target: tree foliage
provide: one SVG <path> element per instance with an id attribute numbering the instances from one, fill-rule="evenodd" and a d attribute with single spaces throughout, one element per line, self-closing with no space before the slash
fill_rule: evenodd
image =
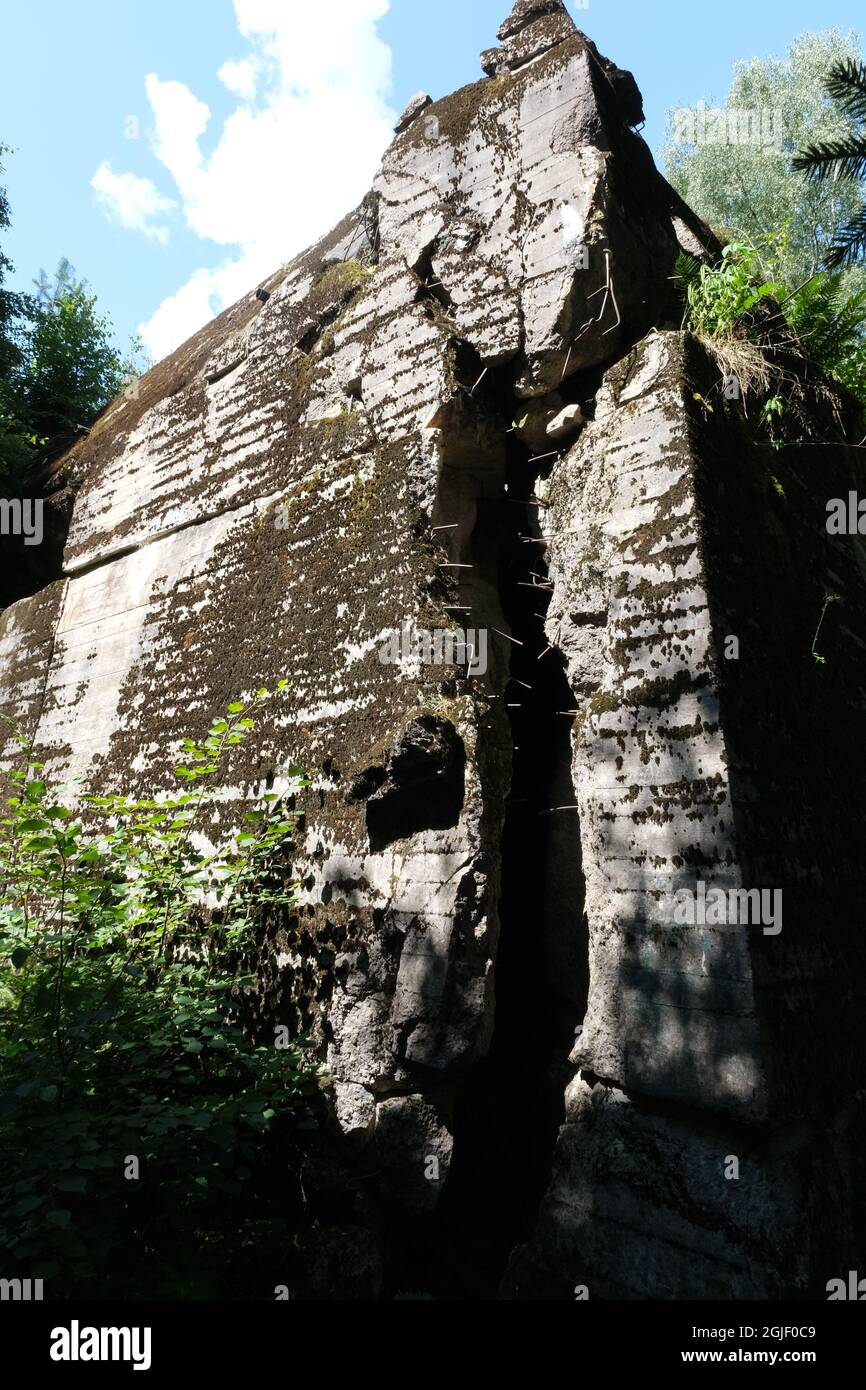
<path id="1" fill-rule="evenodd" d="M 24 297 L 5 288 L 6 278 L 13 268 L 10 260 L 0 248 L 0 382 L 4 382 L 19 359 L 19 353 L 14 339 L 15 321 L 24 313 L 25 303 Z M 10 211 L 5 189 L 0 185 L 0 233 L 6 231 L 11 224 Z M 0 176 L 4 172 L 3 157 L 10 152 L 9 147 L 0 143 Z"/>
<path id="2" fill-rule="evenodd" d="M 3 284 L 13 267 L 0 246 L 0 494 L 20 491 L 29 464 L 70 441 L 79 426 L 88 427 L 131 378 L 149 366 L 140 343 L 134 340 L 125 356 L 115 348 L 111 321 L 97 310 L 96 298 L 66 259 L 61 260 L 52 280 L 43 269 L 34 283 L 36 294 L 12 293 Z M 0 187 L 0 236 L 10 226 L 10 210 L 4 188 Z M 10 148 L 0 145 L 0 159 Z"/>
<path id="3" fill-rule="evenodd" d="M 19 369 L 22 355 L 18 339 L 22 319 L 29 305 L 26 297 L 5 288 L 5 282 L 14 267 L 0 246 L 0 491 L 5 480 L 19 476 L 27 462 L 30 453 L 23 424 L 18 417 L 18 404 L 13 384 Z M 4 186 L 0 185 L 0 235 L 8 229 L 11 222 L 10 210 Z M 0 144 L 0 177 L 4 169 L 2 159 L 11 151 L 8 146 Z"/>
<path id="4" fill-rule="evenodd" d="M 664 154 L 667 176 L 691 206 L 726 240 L 747 241 L 756 245 L 787 224 L 790 229 L 781 276 L 794 288 L 820 268 L 847 224 L 860 212 L 862 194 L 856 182 L 813 180 L 793 163 L 799 151 L 816 142 L 849 141 L 858 135 L 857 113 L 833 101 L 827 89 L 828 78 L 838 62 L 862 63 L 857 36 L 832 29 L 821 33 L 803 34 L 793 41 L 784 59 L 766 58 L 737 63 L 727 102 L 728 110 L 778 113 L 781 137 L 776 145 L 757 143 L 676 143 L 676 123 L 671 112 Z M 847 271 L 845 284 L 852 292 L 866 283 L 866 273 L 860 267 Z"/>
<path id="5" fill-rule="evenodd" d="M 178 793 L 161 800 L 84 795 L 75 810 L 68 792 L 51 786 L 26 737 L 15 736 L 22 758 L 12 771 L 0 822 L 0 1249 L 5 1276 L 48 1279 L 51 1296 L 125 1291 L 127 1296 L 204 1297 L 226 1287 L 227 1263 L 260 1240 L 288 1240 L 285 1192 L 276 1206 L 267 1200 L 265 1162 L 274 1130 L 285 1140 L 300 1125 L 309 1124 L 315 1076 L 297 1039 L 281 1048 L 243 1028 L 237 1002 L 250 981 L 243 971 L 264 915 L 294 901 L 285 850 L 296 820 L 273 791 L 237 806 L 234 829 L 224 830 L 226 801 L 219 790 L 229 752 L 247 737 L 269 693 L 262 690 L 250 708 L 234 703 L 201 743 L 184 741 Z"/>
<path id="6" fill-rule="evenodd" d="M 68 260 L 61 260 L 52 283 L 42 270 L 26 328 L 22 335 L 22 361 L 17 379 L 17 398 L 29 431 L 38 438 L 51 442 L 73 433 L 79 425 L 88 426 L 121 389 L 132 374 L 131 362 L 122 358 L 112 343 L 112 326 L 109 319 L 97 312 L 96 299 L 84 281 L 77 281 Z"/>

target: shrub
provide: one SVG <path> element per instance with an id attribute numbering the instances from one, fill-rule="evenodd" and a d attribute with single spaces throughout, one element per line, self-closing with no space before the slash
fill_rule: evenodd
<path id="1" fill-rule="evenodd" d="M 778 413 L 788 375 L 772 359 L 772 350 L 780 346 L 787 332 L 789 348 L 795 348 L 825 376 L 838 382 L 866 407 L 866 290 L 851 290 L 843 275 L 820 270 L 792 292 L 780 277 L 779 265 L 786 257 L 787 229 L 765 239 L 761 247 L 740 240 L 725 247 L 720 264 L 713 266 L 682 253 L 675 269 L 687 299 L 686 323 L 712 349 L 722 369 L 738 376 L 744 393 L 766 394 L 773 388 L 771 414 Z"/>
<path id="2" fill-rule="evenodd" d="M 283 1155 L 302 1126 L 309 1127 L 317 1080 L 301 1040 L 261 1044 L 241 1026 L 237 1001 L 249 979 L 242 972 L 264 911 L 293 901 L 294 885 L 287 881 L 286 845 L 296 820 L 273 791 L 238 806 L 239 826 L 210 847 L 226 757 L 249 734 L 269 693 L 262 690 L 250 708 L 234 703 L 201 744 L 186 739 L 178 793 L 163 800 L 85 795 L 77 815 L 64 791 L 51 789 L 27 739 L 16 735 L 22 763 L 12 770 L 0 824 L 0 1250 L 4 1277 L 29 1276 L 48 1280 L 49 1295 L 205 1297 L 236 1288 L 239 1262 L 267 1241 L 285 1242 L 292 1214 L 283 1170 L 278 1191 L 267 1185 L 278 1139 Z"/>

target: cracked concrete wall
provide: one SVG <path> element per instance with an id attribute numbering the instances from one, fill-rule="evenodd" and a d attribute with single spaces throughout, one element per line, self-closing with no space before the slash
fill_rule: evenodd
<path id="1" fill-rule="evenodd" d="M 601 1077 L 618 1079 L 625 1087 L 700 1104 L 709 1092 L 718 1108 L 759 1119 L 767 1110 L 746 940 L 722 926 L 697 931 L 673 925 L 674 895 L 702 875 L 709 886 L 743 887 L 736 845 L 707 580 L 701 551 L 693 459 L 688 443 L 682 338 L 667 332 L 646 339 L 626 365 L 609 374 L 598 397 L 596 415 L 573 450 L 553 468 L 543 520 L 554 592 L 547 625 L 551 639 L 565 654 L 575 702 L 575 780 L 579 798 L 591 939 L 591 988 L 587 1019 L 573 1059 Z"/>
<path id="2" fill-rule="evenodd" d="M 671 332 L 651 335 L 606 375 L 593 420 L 568 455 L 555 464 L 544 493 L 553 595 L 548 620 L 549 637 L 564 652 L 575 705 L 574 762 L 590 928 L 590 993 L 549 1187 L 534 1235 L 512 1260 L 504 1291 L 511 1298 L 571 1298 L 579 1285 L 601 1298 L 776 1298 L 822 1294 L 828 1278 L 857 1257 L 859 1159 L 863 1136 L 863 1014 L 858 985 L 866 962 L 856 911 L 866 772 L 850 755 L 862 743 L 865 553 L 861 538 L 831 539 L 825 531 L 826 498 L 864 481 L 856 452 L 837 446 L 772 450 L 755 443 L 740 417 L 705 407 L 717 369 L 694 339 Z M 742 923 L 678 925 L 674 910 L 677 890 L 696 892 L 699 879 L 708 887 L 779 890 L 784 914 L 778 934 Z M 826 591 L 844 599 L 844 622 L 826 636 L 832 678 L 812 661 L 810 645 Z M 842 807 L 835 792 L 843 775 L 848 794 Z M 823 728 L 827 748 L 813 746 Z"/>
<path id="3" fill-rule="evenodd" d="M 215 321 L 113 405 L 57 471 L 76 496 L 60 582 L 3 614 L 4 698 L 19 718 L 32 710 L 54 776 L 84 775 L 91 786 L 166 786 L 171 743 L 204 725 L 227 700 L 288 674 L 294 682 L 285 712 L 239 760 L 233 778 L 242 787 L 297 764 L 313 774 L 298 862 L 302 902 L 263 970 L 267 1007 L 315 1031 L 326 1051 L 338 1116 L 345 1129 L 370 1131 L 383 1096 L 425 1091 L 483 1055 L 492 1031 L 500 843 L 510 772 L 509 735 L 503 700 L 510 646 L 497 591 L 494 554 L 479 544 L 478 509 L 503 497 L 507 397 L 534 396 L 603 358 L 662 309 L 677 244 L 673 196 L 629 126 L 612 79 L 618 74 L 561 13 L 553 28 L 530 6 L 505 37 L 500 74 L 434 104 L 419 102 L 388 151 L 370 197 L 331 234 Z M 466 755 L 462 799 L 446 824 L 389 825 L 387 805 L 356 790 L 370 771 L 398 764 L 401 740 L 428 722 L 456 737 Z M 497 626 L 489 674 L 469 682 L 464 669 L 389 669 L 377 660 L 383 637 L 408 619 L 429 630 L 453 628 L 467 605 L 475 626 Z M 600 298 L 607 276 L 606 247 L 623 260 L 614 293 Z M 441 772 L 434 760 L 417 791 L 422 803 Z M 371 817 L 384 815 L 385 843 L 372 843 Z M 606 317 L 597 334 L 584 331 L 600 310 Z"/>
<path id="4" fill-rule="evenodd" d="M 771 871 L 748 783 L 778 806 L 804 788 L 776 777 L 766 751 L 783 694 L 746 661 L 740 676 L 719 666 L 718 636 L 742 617 L 749 597 L 725 578 L 735 492 L 719 483 L 741 442 L 704 420 L 693 397 L 688 342 L 668 331 L 675 252 L 711 248 L 714 240 L 662 179 L 632 126 L 642 119 L 638 87 L 575 29 L 558 0 L 519 0 L 483 65 L 492 76 L 441 101 L 414 98 L 368 197 L 335 230 L 204 329 L 114 404 L 54 471 L 54 485 L 75 502 L 61 579 L 0 615 L 0 706 L 36 733 L 56 776 L 85 775 L 91 785 L 155 789 L 167 784 L 173 742 L 200 733 L 229 700 L 289 676 L 289 699 L 236 757 L 232 786 L 243 790 L 298 765 L 312 774 L 297 862 L 302 897 L 262 958 L 259 987 L 267 1014 L 312 1032 L 330 1069 L 335 1117 L 345 1133 L 377 1141 L 388 1194 L 411 1211 L 429 1211 L 441 1189 L 418 1178 L 430 1154 L 449 1172 L 455 1086 L 487 1051 L 493 1030 L 502 835 L 513 753 L 505 697 L 511 647 L 499 589 L 497 535 L 507 510 L 507 450 L 558 458 L 540 488 L 539 537 L 549 540 L 550 642 L 563 656 L 575 702 L 574 764 L 590 932 L 591 991 L 549 1197 L 535 1239 L 513 1266 L 513 1296 L 590 1281 L 603 1295 L 680 1296 L 722 1288 L 719 1259 L 733 1270 L 722 1296 L 799 1280 L 811 1262 L 786 1249 L 762 1285 L 757 1271 L 778 1217 L 799 1233 L 809 1221 L 791 1164 L 774 1208 L 757 1178 L 758 1225 L 745 1206 L 732 1220 L 721 1257 L 710 1172 L 716 1139 L 796 1121 L 796 1067 L 817 1070 L 794 1026 L 817 971 L 823 1003 L 838 983 L 840 951 L 796 936 L 774 957 L 731 931 L 670 929 L 671 895 L 696 874 L 737 887 Z M 407 620 L 430 631 L 464 625 L 491 629 L 490 671 L 469 681 L 465 668 L 382 665 L 380 643 Z M 641 1231 L 634 1260 L 612 1253 L 619 1211 Z M 557 918 L 582 942 L 584 904 L 558 905 Z M 747 679 L 758 679 L 766 709 L 751 733 Z M 577 445 L 568 448 L 605 367 L 615 361 Z M 786 841 L 790 866 L 804 856 L 812 818 Z M 669 1269 L 676 1245 L 701 1254 L 690 1286 L 685 1255 Z M 812 813 L 832 798 L 818 783 L 807 788 Z M 780 958 L 789 984 L 781 1008 L 773 990 Z M 644 1192 L 651 1159 L 665 1200 Z M 833 822 L 853 864 L 852 830 Z M 680 1128 L 667 1124 L 664 1105 L 682 1107 Z M 844 689 L 861 689 L 848 661 Z M 850 731 L 860 696 L 844 707 Z M 855 594 L 855 571 L 837 580 Z"/>

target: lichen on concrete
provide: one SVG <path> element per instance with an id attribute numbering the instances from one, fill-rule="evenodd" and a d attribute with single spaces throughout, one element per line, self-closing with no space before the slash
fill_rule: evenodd
<path id="1" fill-rule="evenodd" d="M 663 180 L 640 136 L 638 86 L 576 30 L 559 0 L 519 0 L 484 64 L 492 76 L 431 104 L 422 93 L 406 115 L 365 200 L 330 233 L 203 329 L 112 405 L 59 467 L 71 521 L 60 578 L 0 614 L 0 706 L 38 739 L 52 777 L 82 776 L 89 786 L 164 791 L 179 739 L 199 736 L 228 701 L 288 677 L 292 687 L 234 759 L 230 789 L 242 796 L 267 779 L 284 791 L 296 766 L 310 773 L 292 856 L 299 901 L 270 926 L 256 971 L 258 1016 L 307 1032 L 317 1047 L 332 1123 L 381 1175 L 384 1206 L 416 1234 L 447 1214 L 470 1232 L 485 1185 L 460 1187 L 473 1166 L 472 1104 L 507 1056 L 524 1091 L 557 1084 L 552 1126 L 565 1119 L 537 1226 L 511 1262 L 506 1297 L 562 1296 L 587 1279 L 600 1297 L 773 1297 L 814 1283 L 818 1245 L 803 1190 L 832 1233 L 846 1224 L 826 1155 L 808 1149 L 777 1157 L 771 1135 L 802 1116 L 803 1095 L 825 1090 L 828 1125 L 861 1085 L 856 1000 L 846 968 L 863 957 L 849 903 L 862 824 L 861 768 L 851 756 L 863 718 L 863 545 L 831 549 L 821 531 L 823 490 L 855 486 L 863 467 L 839 446 L 763 457 L 737 417 L 701 410 L 717 369 L 679 324 L 671 277 L 678 247 L 712 253 L 715 240 Z M 786 928 L 780 939 L 674 921 L 674 896 L 700 879 L 727 888 L 783 886 Z M 527 778 L 513 731 L 528 646 L 544 631 L 541 730 L 528 732 L 552 756 L 549 793 L 523 843 L 515 837 L 513 778 Z M 486 672 L 380 659 L 387 637 L 403 627 L 485 629 L 491 642 Z M 520 1072 L 522 969 L 551 999 L 555 1041 Z M 717 1162 L 746 1136 L 756 1156 L 738 1210 L 727 1201 Z M 809 661 L 809 646 L 826 591 L 845 595 L 826 630 L 827 671 Z M 536 845 L 539 906 L 520 894 L 512 858 L 521 843 Z M 827 1082 L 814 1037 L 836 1013 L 837 1077 Z M 725 638 L 740 635 L 742 662 L 726 661 Z M 418 1166 L 433 1157 L 441 1176 L 432 1186 Z M 615 1233 L 624 1220 L 635 1236 L 628 1251 Z"/>

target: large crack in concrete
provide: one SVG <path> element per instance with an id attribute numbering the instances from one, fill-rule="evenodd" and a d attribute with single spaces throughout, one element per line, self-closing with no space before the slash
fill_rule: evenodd
<path id="1" fill-rule="evenodd" d="M 407 116 L 365 203 L 319 243 L 217 320 L 142 380 L 140 401 L 117 401 L 68 461 L 79 491 L 62 581 L 0 614 L 1 706 L 34 722 L 64 775 L 89 775 L 97 786 L 170 786 L 170 741 L 203 732 L 214 713 L 244 691 L 292 678 L 285 715 L 260 730 L 230 772 L 238 797 L 261 776 L 299 765 L 311 774 L 297 850 L 298 899 L 261 952 L 256 1003 L 263 1021 L 297 1024 L 316 1041 L 334 1130 L 383 1200 L 348 1212 L 347 1252 L 369 1244 L 370 1210 L 384 1207 L 391 1241 L 384 1284 L 392 1291 L 434 1285 L 446 1296 L 494 1298 L 507 1261 L 507 1297 L 568 1296 L 583 1278 L 602 1296 L 763 1293 L 805 1280 L 796 1240 L 810 1238 L 797 1170 L 766 1166 L 748 1179 L 742 1220 L 718 1177 L 721 1136 L 790 1120 L 815 1068 L 796 1021 L 843 989 L 840 949 L 822 922 L 829 890 L 806 897 L 796 869 L 823 834 L 823 864 L 855 862 L 853 831 L 806 751 L 790 773 L 779 725 L 799 750 L 824 725 L 857 738 L 862 564 L 813 541 L 820 499 L 790 471 L 785 499 L 727 412 L 701 418 L 698 402 L 719 385 L 713 362 L 678 329 L 670 279 L 678 246 L 702 255 L 715 241 L 667 187 L 632 128 L 641 113 L 635 81 L 601 57 L 554 0 L 519 0 L 479 83 Z M 803 907 L 775 955 L 737 934 L 674 931 L 672 895 L 700 874 L 741 886 L 751 847 L 766 881 L 789 881 Z M 382 642 L 402 623 L 489 632 L 489 671 L 476 680 L 462 663 L 382 662 Z M 791 652 L 807 651 L 825 585 L 850 594 L 850 622 L 819 694 Z M 775 831 L 759 825 L 758 797 L 782 826 L 788 804 L 808 804 L 780 862 Z M 756 1277 L 753 1263 L 780 1225 L 791 1233 L 771 1275 Z M 789 698 L 746 645 L 756 632 L 798 694 Z M 742 675 L 724 669 L 720 636 L 743 637 Z M 830 447 L 823 464 L 841 497 L 854 482 Z M 787 550 L 794 535 L 813 572 L 804 586 Z M 634 1232 L 635 1259 L 612 1236 L 626 1218 Z M 768 590 L 772 603 L 737 583 L 740 572 Z M 341 1233 L 324 1233 L 322 1247 L 339 1253 Z M 788 625 L 776 641 L 773 603 Z M 829 1161 L 814 1184 L 830 1191 Z"/>
<path id="2" fill-rule="evenodd" d="M 498 886 L 499 924 L 492 1037 L 483 1059 L 453 1080 L 453 1154 L 443 1196 L 430 1226 L 406 1228 L 402 1215 L 393 1225 L 391 1256 L 394 1288 L 420 1282 L 449 1297 L 495 1298 L 511 1251 L 528 1236 L 549 1180 L 555 1137 L 564 1117 L 564 1093 L 574 1071 L 568 1059 L 586 1009 L 589 958 L 578 818 L 571 766 L 572 697 L 561 653 L 545 632 L 551 595 L 536 484 L 573 437 L 574 426 L 561 443 L 546 437 L 546 427 L 572 399 L 591 415 L 598 373 L 571 378 L 562 391 L 525 406 L 513 391 L 520 360 L 485 368 L 469 345 L 456 341 L 456 358 L 462 390 L 452 410 L 436 423 L 442 431 L 433 532 L 448 557 L 459 590 L 449 611 L 455 622 L 489 631 L 500 701 L 507 709 L 511 773 L 503 823 Z M 419 269 L 430 273 L 429 257 Z"/>
<path id="3" fill-rule="evenodd" d="M 507 696 L 512 742 L 512 777 L 503 833 L 495 1024 L 488 1057 L 458 1087 L 454 1161 L 438 1228 L 460 1257 L 450 1265 L 472 1296 L 495 1297 L 511 1248 L 527 1235 L 548 1182 L 555 1138 L 564 1117 L 563 1096 L 571 1073 L 568 1057 L 586 1005 L 588 961 L 579 825 L 571 772 L 570 692 L 560 653 L 548 643 L 545 626 L 550 595 L 534 490 L 537 471 L 525 446 L 513 437 L 509 445 L 506 492 L 494 510 L 499 543 L 499 578 L 502 609 L 513 640 Z"/>

